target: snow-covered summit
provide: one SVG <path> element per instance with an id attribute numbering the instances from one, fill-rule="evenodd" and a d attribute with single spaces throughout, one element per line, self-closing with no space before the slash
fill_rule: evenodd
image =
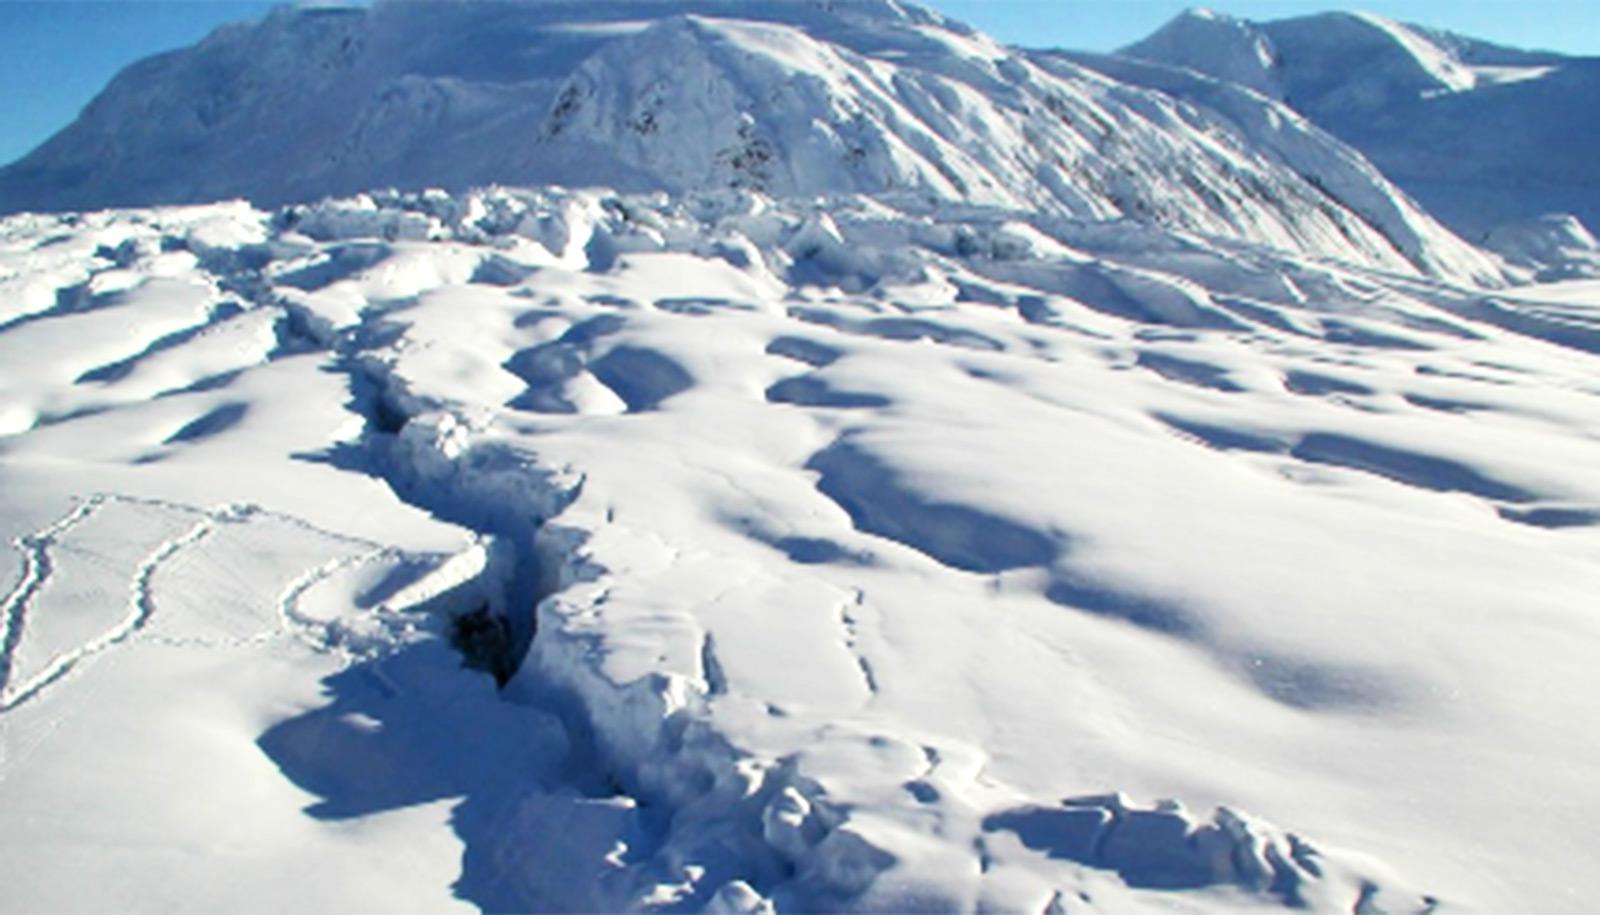
<path id="1" fill-rule="evenodd" d="M 1277 51 L 1270 39 L 1252 23 L 1203 7 L 1195 7 L 1184 12 L 1153 34 L 1124 50 L 1124 54 L 1178 65 L 1247 87 L 1269 97 L 1281 100 L 1284 89 L 1278 68 Z"/>
<path id="2" fill-rule="evenodd" d="M 1600 159 L 1593 155 L 1592 138 L 1600 133 L 1600 59 L 1506 48 L 1461 35 L 1357 13 L 1329 13 L 1267 22 L 1252 22 L 1186 14 L 1121 53 L 1144 60 L 1186 68 L 1276 97 L 1371 158 L 1379 168 L 1449 226 L 1476 240 L 1502 223 L 1519 222 L 1553 212 L 1572 213 L 1589 226 L 1600 225 Z"/>
<path id="3" fill-rule="evenodd" d="M 1301 110 L 1371 112 L 1417 97 L 1429 97 L 1540 77 L 1565 59 L 1557 55 L 1515 51 L 1451 33 L 1407 24 L 1366 12 L 1332 12 L 1260 23 L 1197 8 L 1184 12 L 1150 36 L 1121 50 L 1122 54 L 1183 66 L 1282 98 Z"/>
<path id="4" fill-rule="evenodd" d="M 1443 229 L 1367 164 L 1330 137 L 1256 99 L 1252 112 L 1225 115 L 1067 63 L 1015 51 L 919 7 L 896 2 L 766 2 L 609 0 L 598 3 L 380 3 L 369 9 L 281 9 L 257 24 L 223 28 L 193 48 L 143 61 L 121 74 L 75 123 L 27 158 L 0 172 L 0 210 L 75 208 L 242 197 L 273 204 L 388 186 L 457 188 L 492 183 L 613 187 L 627 191 L 686 191 L 735 186 L 786 196 L 862 193 L 1047 211 L 1072 218 L 1122 218 L 1393 269 L 1493 284 L 1499 276 L 1493 262 Z"/>
<path id="5" fill-rule="evenodd" d="M 1267 26 L 1266 33 L 1291 63 L 1284 70 L 1285 93 L 1295 104 L 1318 110 L 1346 109 L 1352 114 L 1376 111 L 1399 100 L 1472 90 L 1478 85 L 1478 72 L 1416 28 L 1369 13 L 1329 13 L 1289 20 Z"/>

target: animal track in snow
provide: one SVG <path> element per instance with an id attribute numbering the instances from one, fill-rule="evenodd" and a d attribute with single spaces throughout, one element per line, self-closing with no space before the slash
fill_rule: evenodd
<path id="1" fill-rule="evenodd" d="M 0 636 L 0 712 L 10 711 L 44 692 L 96 657 L 144 633 L 158 613 L 157 577 L 180 557 L 216 535 L 224 527 L 271 519 L 333 543 L 362 547 L 362 551 L 324 562 L 297 577 L 281 594 L 276 604 L 282 631 L 290 632 L 319 652 L 339 647 L 329 625 L 300 613 L 298 604 L 309 592 L 337 574 L 363 565 L 399 556 L 394 550 L 321 529 L 303 520 L 246 505 L 229 505 L 207 510 L 161 500 L 102 493 L 86 499 L 61 518 L 37 532 L 17 538 L 14 543 L 23 555 L 23 573 L 0 605 L 4 628 Z M 141 558 L 129 574 L 123 611 L 114 624 L 87 639 L 56 651 L 19 683 L 20 653 L 27 639 L 30 617 L 40 611 L 38 603 L 47 586 L 58 577 L 59 566 L 54 553 L 68 544 L 69 535 L 114 504 L 150 509 L 178 518 L 193 519 L 179 533 L 161 540 Z M 154 640 L 169 644 L 192 644 L 196 640 L 157 635 Z"/>
<path id="2" fill-rule="evenodd" d="M 374 547 L 364 552 L 335 558 L 305 572 L 286 587 L 276 601 L 275 606 L 283 630 L 291 633 L 318 651 L 341 648 L 341 640 L 334 627 L 303 612 L 300 607 L 301 601 L 312 591 L 338 574 L 372 563 L 401 556 L 398 551 L 385 547 Z"/>
<path id="3" fill-rule="evenodd" d="M 20 645 L 30 604 L 50 578 L 53 568 L 49 549 L 58 539 L 90 517 L 105 503 L 105 497 L 97 495 L 84 501 L 62 518 L 38 532 L 14 539 L 13 544 L 22 554 L 24 566 L 19 580 L 0 605 L 0 654 L 0 704 L 4 703 L 5 690 L 10 681 L 16 651 Z"/>
<path id="4" fill-rule="evenodd" d="M 849 602 L 842 604 L 839 610 L 841 625 L 844 631 L 844 642 L 861 672 L 866 689 L 870 696 L 875 696 L 880 691 L 875 667 L 861 650 L 859 633 L 860 623 L 856 612 L 865 606 L 865 593 L 857 589 Z"/>
<path id="5" fill-rule="evenodd" d="M 210 535 L 215 521 L 210 517 L 205 517 L 181 535 L 163 542 L 140 563 L 131 581 L 126 613 L 121 621 L 98 637 L 58 654 L 38 673 L 0 698 L 0 710 L 8 711 L 27 701 L 68 674 L 81 663 L 126 640 L 145 626 L 155 611 L 155 603 L 152 589 L 155 573 L 180 552 Z"/>

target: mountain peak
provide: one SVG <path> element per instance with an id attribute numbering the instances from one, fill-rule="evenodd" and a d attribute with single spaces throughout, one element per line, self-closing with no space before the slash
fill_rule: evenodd
<path id="1" fill-rule="evenodd" d="M 1574 250 L 1571 244 L 1527 244 L 1528 237 L 1545 237 L 1537 217 L 1548 212 L 1570 212 L 1589 225 L 1600 225 L 1600 164 L 1575 137 L 1592 137 L 1600 126 L 1594 99 L 1600 96 L 1600 60 L 1503 47 L 1454 33 L 1399 22 L 1369 13 L 1332 12 L 1266 22 L 1246 22 L 1186 14 L 1122 52 L 1153 64 L 1180 67 L 1277 97 L 1321 128 L 1356 147 L 1385 174 L 1456 231 L 1479 239 L 1505 224 L 1493 237 L 1516 248 L 1515 264 L 1531 249 L 1542 254 Z M 1264 71 L 1251 51 L 1255 40 L 1273 49 L 1275 64 Z"/>
<path id="2" fill-rule="evenodd" d="M 1277 72 L 1277 51 L 1271 40 L 1251 23 L 1204 7 L 1190 7 L 1145 39 L 1121 50 L 1122 54 L 1181 66 L 1249 88 L 1270 98 L 1282 98 L 1282 90 Z"/>

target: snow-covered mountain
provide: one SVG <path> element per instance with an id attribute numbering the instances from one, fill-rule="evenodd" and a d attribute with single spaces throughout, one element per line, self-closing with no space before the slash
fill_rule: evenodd
<path id="1" fill-rule="evenodd" d="M 1043 211 L 1076 218 L 1132 218 L 1181 230 L 1477 282 L 1497 281 L 1492 261 L 1439 226 L 1358 155 L 1300 120 L 1259 101 L 1251 112 L 1220 115 L 1146 88 L 1125 84 L 1059 59 L 1037 60 L 920 8 L 893 2 L 719 2 L 715 0 L 544 0 L 532 3 L 380 3 L 370 9 L 283 9 L 256 24 L 223 28 L 194 48 L 142 61 L 121 74 L 70 127 L 0 175 L 0 212 L 200 201 L 241 196 L 269 205 L 384 187 L 457 189 L 488 183 L 598 185 L 633 191 L 750 187 L 783 196 L 862 192 Z"/>
<path id="2" fill-rule="evenodd" d="M 1583 912 L 1600 893 L 1591 853 L 1600 794 L 1600 282 L 1508 286 L 1595 246 L 1580 221 L 1541 217 L 1497 230 L 1494 258 L 1443 229 L 1360 155 L 1272 96 L 1279 48 L 1234 22 L 1228 46 L 1269 69 L 1230 81 L 1135 57 L 1017 51 L 900 2 L 547 2 L 286 10 L 129 69 L 66 131 L 0 179 L 13 215 L 0 217 L 0 868 L 0 911 L 251 911 L 1313 913 Z M 203 200 L 195 205 L 66 212 L 126 200 Z"/>
<path id="3" fill-rule="evenodd" d="M 1475 240 L 1508 223 L 1523 223 L 1550 214 L 1573 214 L 1591 229 L 1600 225 L 1600 156 L 1595 156 L 1595 137 L 1600 136 L 1600 59 L 1512 49 L 1451 33 L 1400 23 L 1369 14 L 1336 13 L 1255 23 L 1202 9 L 1190 10 L 1121 54 L 1187 68 L 1241 85 L 1284 102 L 1356 148 L 1446 224 Z"/>

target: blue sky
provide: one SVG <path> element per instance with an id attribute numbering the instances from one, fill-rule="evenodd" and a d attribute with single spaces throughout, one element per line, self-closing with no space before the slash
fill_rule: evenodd
<path id="1" fill-rule="evenodd" d="M 1246 19 L 1270 20 L 1340 9 L 1359 9 L 1407 22 L 1442 28 L 1511 46 L 1589 55 L 1600 54 L 1600 0 L 930 0 L 923 3 L 972 24 L 1008 43 L 1101 51 L 1117 48 L 1147 35 L 1189 7 L 1204 6 Z"/>
<path id="2" fill-rule="evenodd" d="M 0 164 L 17 159 L 66 124 L 120 68 L 143 56 L 191 44 L 220 23 L 259 16 L 274 4 L 257 0 L 0 0 Z M 1196 0 L 922 0 L 1009 43 L 1108 51 L 1146 35 Z M 1586 54 L 1600 54 L 1600 3 L 1595 0 L 1361 0 L 1356 7 L 1399 19 L 1447 28 L 1506 44 Z M 1350 6 L 1337 0 L 1205 0 L 1207 6 L 1250 19 L 1271 19 Z"/>

